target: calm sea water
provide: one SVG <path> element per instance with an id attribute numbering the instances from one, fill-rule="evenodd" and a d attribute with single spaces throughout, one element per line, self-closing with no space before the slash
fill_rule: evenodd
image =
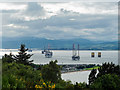
<path id="1" fill-rule="evenodd" d="M 100 51 L 102 56 L 103 57 L 99 58 L 97 56 L 99 51 L 80 51 L 80 60 L 78 61 L 73 61 L 71 57 L 72 57 L 72 51 L 68 50 L 70 51 L 66 50 L 54 50 L 53 53 L 53 57 L 51 58 L 45 58 L 45 55 L 40 52 L 42 51 L 37 51 L 29 52 L 27 53 L 34 54 L 31 58 L 31 60 L 34 60 L 34 63 L 39 64 L 45 64 L 50 62 L 48 61 L 54 60 L 58 60 L 58 64 L 101 64 L 105 62 L 112 62 L 116 64 L 118 64 L 118 51 Z M 71 83 L 80 82 L 84 82 L 88 83 L 88 76 L 90 72 L 91 71 L 81 71 L 83 72 L 79 72 L 65 73 L 60 76 L 65 80 L 70 80 L 73 82 Z M 2 57 L 5 53 L 8 54 L 11 52 L 13 53 L 11 54 L 18 54 L 18 51 L 14 50 L 15 51 L 10 50 L 12 51 L 8 50 L 5 50 L 0 52 L 0 57 Z M 91 58 L 91 52 L 95 52 L 95 57 L 93 58 Z"/>
<path id="2" fill-rule="evenodd" d="M 70 80 L 74 85 L 76 82 L 84 82 L 88 83 L 88 78 L 91 71 L 81 71 L 79 72 L 75 72 L 65 73 L 61 75 L 62 79 L 64 79 L 66 81 Z"/>
<path id="3" fill-rule="evenodd" d="M 50 62 L 48 61 L 54 60 L 58 60 L 58 64 L 101 64 L 105 62 L 112 62 L 116 64 L 118 64 L 118 51 L 84 51 L 80 51 L 80 60 L 78 61 L 73 61 L 71 57 L 72 57 L 72 51 L 70 50 L 53 50 L 53 57 L 51 58 L 45 58 L 45 55 L 40 52 L 42 51 L 39 51 L 27 52 L 34 55 L 31 57 L 31 60 L 34 60 L 34 63 L 37 64 L 45 64 Z M 12 53 L 13 54 L 18 54 L 18 51 L 14 51 L 10 50 L 12 51 L 6 50 L 8 51 L 4 51 L 0 52 L 0 57 L 2 57 L 2 55 L 6 54 L 4 53 L 9 54 L 11 51 Z M 95 52 L 95 57 L 93 58 L 91 58 L 91 52 Z M 99 52 L 101 52 L 101 56 L 103 56 L 101 58 L 97 57 L 98 53 Z"/>

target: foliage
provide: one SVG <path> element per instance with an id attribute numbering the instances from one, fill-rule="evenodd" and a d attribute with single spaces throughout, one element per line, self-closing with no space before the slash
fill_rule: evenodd
<path id="1" fill-rule="evenodd" d="M 65 88 L 66 89 L 74 89 L 74 86 L 71 81 L 66 81 Z"/>
<path id="2" fill-rule="evenodd" d="M 85 82 L 81 83 L 77 83 L 77 81 L 75 85 L 74 84 L 74 88 L 75 90 L 79 89 L 83 89 L 87 88 L 87 84 Z"/>
<path id="3" fill-rule="evenodd" d="M 120 83 L 119 85 L 120 81 L 120 77 L 118 75 L 112 74 L 104 74 L 106 75 L 102 75 L 102 76 L 97 78 L 94 83 L 93 82 L 90 86 L 90 88 L 94 89 L 98 88 L 102 90 L 108 90 L 112 88 L 113 89 L 120 89 Z"/>
<path id="4" fill-rule="evenodd" d="M 5 54 L 2 58 L 2 62 L 5 63 L 5 62 L 10 63 L 14 62 L 14 61 L 12 53 L 8 54 L 10 55 Z"/>
<path id="5" fill-rule="evenodd" d="M 33 87 L 38 83 L 41 78 L 42 78 L 41 73 L 39 70 L 35 70 L 30 66 L 25 65 L 16 63 L 5 63 L 1 66 L 3 67 L 2 70 L 3 71 L 2 74 L 3 78 L 2 79 L 4 80 L 2 80 L 4 87 L 5 87 L 10 84 L 10 88 L 12 85 L 12 88 L 17 86 L 15 85 L 17 84 L 13 84 L 20 80 L 24 81 L 24 83 L 22 81 L 19 87 L 25 88 L 23 87 L 23 83 L 24 84 L 26 89 L 27 88 Z M 17 81 L 15 80 L 18 79 Z M 13 81 L 15 82 L 12 82 Z M 6 84 L 8 85 L 5 85 Z"/>
<path id="6" fill-rule="evenodd" d="M 92 69 L 88 79 L 89 80 L 89 84 L 93 83 L 95 81 L 96 77 L 95 74 L 96 76 L 97 70 L 96 69 Z"/>
<path id="7" fill-rule="evenodd" d="M 104 63 L 99 69 L 98 67 L 99 74 L 98 72 L 97 77 L 99 77 L 106 74 L 116 74 L 120 76 L 120 66 L 119 65 L 115 66 L 116 65 L 111 62 L 111 64 L 109 63 Z"/>
<path id="8" fill-rule="evenodd" d="M 81 90 L 79 89 L 83 90 L 81 89 L 87 89 L 88 87 L 87 83 L 83 82 L 84 83 L 77 83 L 76 81 L 76 84 L 72 84 L 72 82 L 71 81 L 67 81 L 61 80 L 57 83 L 56 84 L 56 88 L 68 90 L 70 89 L 71 90 Z"/>
<path id="9" fill-rule="evenodd" d="M 18 77 L 12 74 L 6 74 L 8 75 L 4 74 L 2 77 L 2 88 L 14 88 L 12 89 L 21 88 L 25 88 L 25 83 L 22 79 L 18 79 Z"/>
<path id="10" fill-rule="evenodd" d="M 115 74 L 119 76 L 120 76 L 120 72 L 119 74 L 120 70 L 120 66 L 119 65 L 115 66 L 115 63 L 114 65 L 111 61 L 111 63 L 103 63 L 102 66 L 101 65 L 98 69 L 98 75 L 96 69 L 91 70 L 91 72 L 89 76 L 89 84 L 90 84 L 94 82 L 96 78 L 103 76 L 101 75 L 110 74 Z"/>
<path id="11" fill-rule="evenodd" d="M 57 81 L 61 80 L 61 76 L 60 67 L 56 64 L 57 62 L 57 60 L 53 61 L 50 62 L 50 63 L 43 66 L 41 70 L 43 79 L 47 81 L 55 82 L 59 82 Z"/>
<path id="12" fill-rule="evenodd" d="M 23 44 L 22 43 L 18 53 L 19 55 L 14 56 L 14 58 L 18 64 L 19 63 L 26 65 L 32 64 L 30 63 L 34 61 L 32 59 L 31 61 L 29 60 L 32 55 L 33 54 L 28 54 L 25 52 L 29 50 L 27 49 L 25 49 L 25 45 Z"/>
<path id="13" fill-rule="evenodd" d="M 55 84 L 50 82 L 50 81 L 45 83 L 42 78 L 36 86 L 35 84 L 35 88 L 39 88 L 43 89 L 46 88 L 50 90 L 55 88 Z"/>
<path id="14" fill-rule="evenodd" d="M 62 89 L 66 87 L 66 84 L 67 82 L 63 80 L 59 80 L 58 84 L 57 82 L 56 84 L 56 88 L 58 88 Z"/>

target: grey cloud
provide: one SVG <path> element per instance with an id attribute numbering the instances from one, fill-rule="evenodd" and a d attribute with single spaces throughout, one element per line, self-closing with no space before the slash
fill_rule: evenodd
<path id="1" fill-rule="evenodd" d="M 39 3 L 34 2 L 30 3 L 32 2 L 29 2 L 27 8 L 23 14 L 25 14 L 29 16 L 44 16 L 45 15 L 45 11 L 43 7 L 38 4 Z"/>
<path id="2" fill-rule="evenodd" d="M 68 11 L 63 8 L 58 15 L 52 16 L 49 18 L 45 19 L 41 19 L 39 18 L 34 20 L 26 21 L 24 19 L 20 19 L 17 17 L 14 18 L 10 16 L 12 15 L 13 17 L 15 13 L 4 13 L 3 19 L 4 17 L 4 25 L 12 23 L 13 24 L 19 25 L 22 26 L 27 26 L 30 28 L 28 29 L 22 29 L 24 28 L 18 29 L 14 29 L 16 28 L 11 29 L 7 27 L 8 28 L 4 28 L 4 36 L 5 34 L 7 38 L 8 37 L 11 36 L 8 34 L 12 33 L 11 34 L 15 33 L 17 34 L 13 37 L 25 36 L 30 36 L 42 38 L 58 39 L 62 39 L 79 38 L 85 38 L 91 40 L 116 40 L 113 38 L 117 37 L 117 15 L 110 14 L 106 15 L 100 14 L 101 15 L 80 14 L 72 11 Z M 45 16 L 46 12 L 43 7 L 39 5 L 36 3 L 28 3 L 28 6 L 25 11 L 21 12 L 22 11 L 17 11 L 22 13 L 17 13 L 18 16 L 19 15 L 23 14 L 24 15 L 34 17 Z M 84 29 L 89 29 L 85 31 Z M 65 33 L 65 30 L 69 30 L 67 31 Z M 75 20 L 70 20 L 70 19 L 74 19 Z M 48 27 L 49 25 L 49 28 L 45 28 Z M 97 3 L 96 6 L 97 8 Z M 94 31 L 95 30 L 97 31 Z"/>

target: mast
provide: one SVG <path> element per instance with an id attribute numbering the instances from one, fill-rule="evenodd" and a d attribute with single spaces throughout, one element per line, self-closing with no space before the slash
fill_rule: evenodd
<path id="1" fill-rule="evenodd" d="M 78 45 L 78 57 L 79 55 L 79 43 Z"/>
<path id="2" fill-rule="evenodd" d="M 75 47 L 73 43 L 73 45 L 73 55 L 74 57 L 74 53 Z"/>
<path id="3" fill-rule="evenodd" d="M 44 45 L 44 49 L 45 51 L 45 47 Z"/>
<path id="4" fill-rule="evenodd" d="M 50 47 L 48 43 L 48 52 L 50 49 Z"/>

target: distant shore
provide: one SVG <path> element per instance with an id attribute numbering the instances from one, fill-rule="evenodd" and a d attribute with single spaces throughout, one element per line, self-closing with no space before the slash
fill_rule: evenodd
<path id="1" fill-rule="evenodd" d="M 73 71 L 61 73 L 63 74 L 70 73 L 79 72 L 90 71 L 92 70 L 82 70 L 78 71 Z"/>
<path id="2" fill-rule="evenodd" d="M 110 49 L 112 50 L 108 49 L 80 49 L 80 51 L 119 51 L 116 49 Z M 61 51 L 65 51 L 63 50 L 69 51 L 73 49 L 52 49 L 50 50 L 56 51 L 60 50 Z M 0 49 L 0 51 L 13 50 L 14 52 L 14 50 L 18 51 L 18 49 Z M 34 51 L 40 51 L 38 50 L 42 51 L 44 49 L 30 49 Z"/>

